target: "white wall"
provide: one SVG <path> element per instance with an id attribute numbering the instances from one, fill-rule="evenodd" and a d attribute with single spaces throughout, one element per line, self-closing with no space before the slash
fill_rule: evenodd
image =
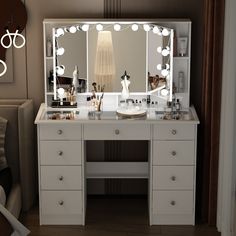
<path id="1" fill-rule="evenodd" d="M 235 204 L 236 196 L 235 192 L 236 178 L 236 122 L 235 124 L 236 118 L 236 68 L 235 64 L 236 58 L 236 32 L 235 27 L 236 17 L 235 13 L 236 9 L 236 0 L 226 0 L 225 19 L 224 53 L 223 72 L 222 97 L 221 114 L 221 124 L 220 147 L 219 168 L 218 195 L 217 228 L 222 234 L 222 236 L 230 236 L 236 235 L 235 227 L 236 217 L 236 202 Z"/>

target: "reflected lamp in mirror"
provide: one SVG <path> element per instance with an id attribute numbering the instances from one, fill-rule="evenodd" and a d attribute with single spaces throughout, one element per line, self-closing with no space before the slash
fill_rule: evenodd
<path id="1" fill-rule="evenodd" d="M 98 34 L 96 51 L 95 64 L 95 71 L 94 69 L 95 78 L 97 85 L 101 87 L 105 85 L 105 91 L 112 91 L 113 83 L 113 81 L 115 77 L 115 73 L 114 52 L 113 47 L 112 36 L 111 31 L 100 31 Z"/>

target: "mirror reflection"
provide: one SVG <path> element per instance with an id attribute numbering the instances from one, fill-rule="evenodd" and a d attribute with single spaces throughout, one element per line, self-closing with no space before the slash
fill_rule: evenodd
<path id="1" fill-rule="evenodd" d="M 62 84 L 64 78 L 69 78 L 66 82 L 76 83 L 78 93 L 91 92 L 94 88 L 94 83 L 96 83 L 96 89 L 99 91 L 102 87 L 105 92 L 116 92 L 120 93 L 122 89 L 121 78 L 126 70 L 130 77 L 129 93 L 143 93 L 160 91 L 164 89 L 163 93 L 157 92 L 162 96 L 169 96 L 170 83 L 172 72 L 171 64 L 172 52 L 172 30 L 151 24 L 102 24 L 83 24 L 74 26 L 60 27 L 55 29 L 55 67 L 57 74 L 57 83 Z"/>

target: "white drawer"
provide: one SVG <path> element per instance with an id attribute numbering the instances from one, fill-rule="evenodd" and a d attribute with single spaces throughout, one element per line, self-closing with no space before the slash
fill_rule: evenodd
<path id="1" fill-rule="evenodd" d="M 195 137 L 195 125 L 191 124 L 173 124 L 169 123 L 171 124 L 160 124 L 154 125 L 154 139 L 161 140 L 193 140 Z"/>
<path id="2" fill-rule="evenodd" d="M 79 124 L 66 124 L 60 123 L 62 124 L 41 124 L 39 128 L 40 136 L 40 140 L 81 140 L 81 125 Z"/>
<path id="3" fill-rule="evenodd" d="M 81 188 L 81 180 L 82 176 L 81 171 L 81 166 L 41 166 L 41 189 L 46 190 L 80 190 Z"/>
<path id="4" fill-rule="evenodd" d="M 194 165 L 195 149 L 194 141 L 154 141 L 153 144 L 153 165 Z"/>
<path id="5" fill-rule="evenodd" d="M 71 215 L 82 214 L 82 192 L 80 191 L 42 191 L 41 194 L 41 206 L 42 214 L 45 215 Z"/>
<path id="6" fill-rule="evenodd" d="M 192 214 L 194 210 L 193 199 L 194 199 L 193 192 L 194 191 L 153 191 L 153 213 L 156 214 Z"/>
<path id="7" fill-rule="evenodd" d="M 193 189 L 193 178 L 194 166 L 153 166 L 153 189 L 158 190 L 188 190 Z"/>
<path id="8" fill-rule="evenodd" d="M 82 154 L 81 147 L 81 141 L 41 141 L 40 144 L 40 151 L 41 165 L 81 165 L 81 158 Z"/>
<path id="9" fill-rule="evenodd" d="M 150 140 L 150 125 L 146 124 L 85 124 L 84 127 L 84 139 L 87 140 Z"/>

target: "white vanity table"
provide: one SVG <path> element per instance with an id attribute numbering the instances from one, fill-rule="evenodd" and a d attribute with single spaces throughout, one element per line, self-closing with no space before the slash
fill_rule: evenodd
<path id="1" fill-rule="evenodd" d="M 46 115 L 47 109 L 42 105 L 37 116 L 36 121 L 38 128 L 39 171 L 40 195 L 40 224 L 85 224 L 86 202 L 86 178 L 147 178 L 149 182 L 149 207 L 150 225 L 161 224 L 194 224 L 195 208 L 195 185 L 197 130 L 198 119 L 196 114 L 194 108 L 190 109 L 192 116 L 189 120 L 167 121 L 158 119 L 154 114 L 144 119 L 119 119 L 114 115 L 113 119 L 91 119 L 83 114 L 78 114 L 76 119 L 72 121 L 62 120 L 48 120 Z M 90 166 L 86 168 L 86 159 L 85 146 L 87 140 L 149 140 L 149 161 L 146 163 L 96 163 L 90 163 Z"/>
<path id="2" fill-rule="evenodd" d="M 46 104 L 42 104 L 35 121 L 38 133 L 38 160 L 39 184 L 40 224 L 72 224 L 85 225 L 86 207 L 86 180 L 90 178 L 96 179 L 103 178 L 133 178 L 148 179 L 149 225 L 174 224 L 195 224 L 195 198 L 197 127 L 199 121 L 194 108 L 189 106 L 190 62 L 190 47 L 191 21 L 168 21 L 158 20 L 159 24 L 175 28 L 178 36 L 187 36 L 189 41 L 185 57 L 170 57 L 171 73 L 171 87 L 168 76 L 166 88 L 170 89 L 169 95 L 172 94 L 172 81 L 176 82 L 176 76 L 180 70 L 186 74 L 185 90 L 176 91 L 176 98 L 181 99 L 182 107 L 181 118 L 177 120 L 173 119 L 166 120 L 157 112 L 157 108 L 145 107 L 147 115 L 137 118 L 122 118 L 116 114 L 118 94 L 114 93 L 113 109 L 105 109 L 100 113 L 91 113 L 86 106 L 74 108 L 51 108 L 50 104 L 56 93 L 51 91 L 48 82 L 48 74 L 52 65 L 57 66 L 58 60 L 55 60 L 55 51 L 52 57 L 45 56 L 45 100 Z M 86 155 L 86 145 L 88 140 L 143 140 L 148 141 L 148 160 L 144 162 L 87 162 Z M 80 20 L 52 20 L 44 20 L 44 36 L 45 42 L 52 33 L 51 29 L 60 25 L 69 25 L 82 22 Z M 159 93 L 157 100 L 161 108 L 169 98 L 163 98 Z M 146 92 L 135 94 L 142 98 L 151 92 L 145 89 Z M 78 105 L 83 96 L 88 97 L 88 93 L 77 96 Z M 53 119 L 51 114 L 56 112 L 60 119 Z M 67 114 L 73 115 L 73 119 L 66 120 Z M 106 93 L 103 100 L 112 98 L 106 98 Z M 169 42 L 173 46 L 173 40 Z M 170 50 L 170 56 L 174 51 Z M 87 64 L 87 74 L 89 69 Z"/>

